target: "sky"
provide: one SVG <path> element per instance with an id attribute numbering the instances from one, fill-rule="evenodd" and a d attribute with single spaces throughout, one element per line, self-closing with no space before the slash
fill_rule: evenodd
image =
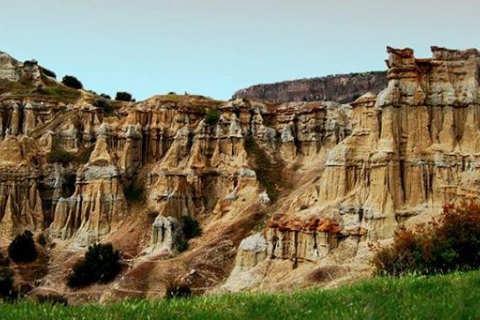
<path id="1" fill-rule="evenodd" d="M 138 100 L 169 92 L 200 94 L 219 99 L 229 99 L 236 90 L 255 84 L 344 73 L 385 70 L 386 46 L 414 48 L 417 57 L 430 57 L 430 45 L 461 49 L 480 46 L 480 17 L 480 1 L 476 0 L 328 0 L 75 0 L 0 0 L 2 14 L 0 20 L 0 49 L 20 60 L 35 59 L 42 65 L 56 72 L 60 79 L 66 74 L 78 77 L 87 89 L 112 95 L 117 91 L 129 91 Z"/>

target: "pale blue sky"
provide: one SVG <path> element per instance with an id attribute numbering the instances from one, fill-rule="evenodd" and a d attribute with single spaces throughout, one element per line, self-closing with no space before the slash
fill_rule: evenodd
<path id="1" fill-rule="evenodd" d="M 137 99 L 144 99 L 155 94 L 172 91 L 204 94 L 215 98 L 228 99 L 235 90 L 254 84 L 331 74 L 385 69 L 385 46 L 414 47 L 417 56 L 428 57 L 430 44 L 456 48 L 480 47 L 480 0 L 404 0 L 400 1 L 386 0 L 290 0 L 135 0 L 0 0 L 0 49 L 21 60 L 35 58 L 43 65 L 55 71 L 60 78 L 66 74 L 75 75 L 83 82 L 86 88 L 113 95 L 117 90 L 131 91 Z"/>

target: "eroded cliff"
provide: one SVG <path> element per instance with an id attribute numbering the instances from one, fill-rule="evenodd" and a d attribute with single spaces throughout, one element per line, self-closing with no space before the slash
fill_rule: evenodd
<path id="1" fill-rule="evenodd" d="M 223 102 L 199 96 L 163 95 L 136 103 L 123 103 L 106 100 L 88 91 L 72 91 L 43 74 L 39 66 L 37 78 L 16 70 L 22 63 L 2 57 L 0 101 L 0 243 L 4 247 L 17 234 L 27 229 L 46 236 L 51 270 L 35 290 L 39 292 L 53 290 L 80 299 L 118 299 L 129 296 L 162 296 L 168 283 L 173 280 L 187 283 L 196 293 L 250 290 L 282 290 L 311 285 L 334 285 L 370 275 L 370 245 L 388 243 L 396 229 L 426 221 L 438 213 L 444 203 L 478 198 L 480 193 L 478 165 L 480 118 L 478 78 L 480 55 L 475 49 L 461 51 L 432 47 L 433 58 L 416 60 L 411 49 L 400 50 L 388 48 L 388 86 L 378 94 L 368 92 L 348 105 L 331 102 L 293 102 L 276 105 L 242 99 Z M 114 283 L 73 292 L 65 287 L 65 276 L 72 264 L 87 246 L 98 241 L 111 242 L 122 251 L 127 267 Z M 198 221 L 203 229 L 203 235 L 187 242 L 181 227 L 185 216 Z"/>
<path id="2" fill-rule="evenodd" d="M 277 83 L 256 85 L 234 92 L 233 99 L 243 99 L 261 101 L 266 103 L 277 104 L 292 102 L 311 101 L 334 101 L 340 103 L 348 103 L 352 102 L 362 95 L 368 92 L 377 94 L 387 86 L 387 79 L 385 70 L 376 72 L 356 73 L 341 75 L 337 75 L 318 78 L 313 78 L 281 82 Z"/>

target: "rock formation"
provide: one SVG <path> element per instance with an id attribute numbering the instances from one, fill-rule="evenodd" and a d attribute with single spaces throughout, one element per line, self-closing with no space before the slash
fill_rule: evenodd
<path id="1" fill-rule="evenodd" d="M 0 245 L 5 247 L 13 237 L 24 230 L 42 233 L 56 246 L 51 251 L 54 268 L 43 283 L 48 288 L 59 288 L 69 267 L 68 260 L 96 241 L 109 241 L 123 251 L 129 266 L 122 277 L 95 299 L 115 299 L 131 296 L 162 296 L 169 278 L 180 278 L 198 293 L 264 289 L 281 290 L 319 284 L 329 286 L 371 274 L 369 244 L 386 244 L 399 227 L 411 227 L 436 215 L 444 203 L 475 199 L 480 195 L 479 146 L 480 123 L 479 52 L 473 49 L 462 51 L 433 47 L 433 58 L 416 59 L 411 49 L 388 49 L 388 86 L 382 73 L 321 79 L 318 94 L 311 91 L 317 85 L 286 84 L 280 95 L 279 88 L 244 91 L 252 98 L 272 102 L 296 100 L 326 100 L 348 101 L 362 94 L 350 104 L 322 101 L 294 101 L 275 105 L 241 98 L 224 102 L 198 96 L 163 95 L 136 103 L 108 101 L 87 91 L 72 92 L 40 74 L 44 86 L 59 90 L 64 95 L 52 97 L 49 90 L 31 91 L 36 79 L 25 75 L 20 63 L 4 55 L 1 60 L 0 115 Z M 183 229 L 184 217 L 198 221 L 203 231 L 202 235 L 187 242 Z M 16 80 L 27 84 L 26 92 L 12 91 Z"/>
<path id="2" fill-rule="evenodd" d="M 349 103 L 355 100 L 362 95 L 368 92 L 377 94 L 386 87 L 387 83 L 386 72 L 381 71 L 377 72 L 357 73 L 350 74 L 329 76 L 325 77 L 305 79 L 268 84 L 255 85 L 238 91 L 233 95 L 233 99 L 243 99 L 260 101 L 265 103 L 276 104 L 304 101 L 335 101 L 339 103 Z"/>

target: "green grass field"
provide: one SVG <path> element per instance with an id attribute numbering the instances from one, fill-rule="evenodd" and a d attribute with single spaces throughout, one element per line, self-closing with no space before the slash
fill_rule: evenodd
<path id="1" fill-rule="evenodd" d="M 38 305 L 26 301 L 13 304 L 0 304 L 0 319 L 63 319 L 67 318 L 84 319 L 260 319 L 469 319 L 480 319 L 480 271 L 467 273 L 460 273 L 444 276 L 414 278 L 410 277 L 395 279 L 379 278 L 333 290 L 310 290 L 288 294 L 242 294 L 184 299 L 151 301 L 128 301 L 117 304 L 74 306 L 68 307 L 44 304 Z"/>

